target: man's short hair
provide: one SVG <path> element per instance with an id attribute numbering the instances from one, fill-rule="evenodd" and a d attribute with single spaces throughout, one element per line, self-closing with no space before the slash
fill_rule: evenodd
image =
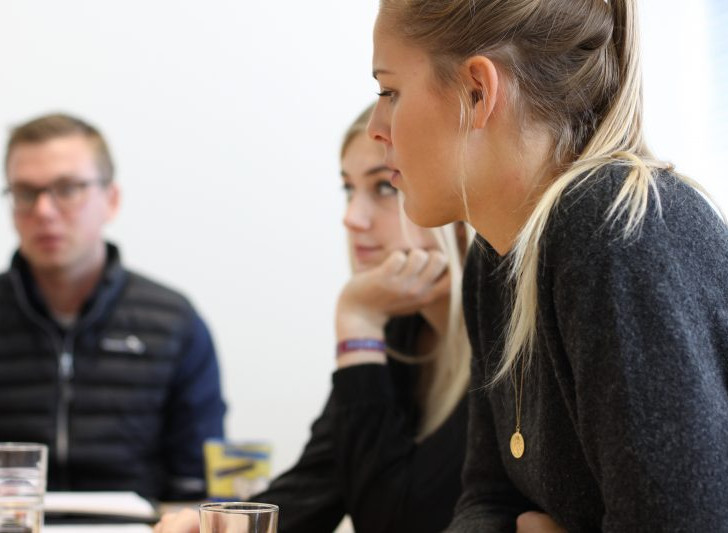
<path id="1" fill-rule="evenodd" d="M 93 147 L 98 168 L 100 174 L 99 179 L 105 183 L 112 182 L 114 175 L 114 165 L 106 142 L 98 129 L 81 119 L 63 113 L 56 113 L 41 116 L 16 127 L 11 130 L 6 149 L 5 164 L 6 173 L 12 149 L 21 144 L 37 144 L 57 138 L 75 135 L 80 135 L 86 138 Z"/>

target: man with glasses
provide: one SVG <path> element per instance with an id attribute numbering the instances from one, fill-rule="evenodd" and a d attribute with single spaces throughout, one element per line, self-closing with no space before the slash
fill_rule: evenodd
<path id="1" fill-rule="evenodd" d="M 119 190 L 113 178 L 113 162 L 104 139 L 94 127 L 74 117 L 56 114 L 41 117 L 12 130 L 5 157 L 7 197 L 20 243 L 8 272 L 0 275 L 0 441 L 29 441 L 49 444 L 49 490 L 131 490 L 155 499 L 195 498 L 204 495 L 202 444 L 206 438 L 223 436 L 222 420 L 225 408 L 220 391 L 218 366 L 209 330 L 184 296 L 122 267 L 117 247 L 104 241 L 103 229 L 119 209 Z"/>

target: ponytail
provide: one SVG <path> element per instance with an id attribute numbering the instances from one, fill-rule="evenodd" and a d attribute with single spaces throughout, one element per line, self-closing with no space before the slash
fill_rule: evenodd
<path id="1" fill-rule="evenodd" d="M 612 103 L 581 154 L 550 186 L 543 195 L 517 238 L 511 254 L 510 278 L 515 285 L 513 308 L 506 334 L 504 356 L 492 382 L 506 378 L 522 356 L 528 366 L 535 347 L 538 303 L 538 270 L 540 242 L 550 215 L 568 188 L 579 186 L 605 165 L 616 164 L 629 168 L 625 181 L 606 214 L 606 222 L 626 217 L 622 233 L 625 239 L 637 232 L 647 211 L 651 190 L 659 212 L 660 206 L 655 175 L 657 170 L 672 167 L 654 159 L 644 142 L 642 126 L 642 86 L 636 0 L 610 0 L 609 5 L 613 12 L 614 26 L 611 43 L 618 63 L 619 84 Z"/>

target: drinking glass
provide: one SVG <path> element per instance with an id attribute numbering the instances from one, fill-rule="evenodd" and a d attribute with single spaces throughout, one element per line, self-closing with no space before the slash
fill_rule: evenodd
<path id="1" fill-rule="evenodd" d="M 242 502 L 224 502 L 222 503 L 209 503 L 200 505 L 200 533 L 277 533 L 278 513 L 278 506 L 269 504 Z"/>
<path id="2" fill-rule="evenodd" d="M 44 444 L 30 443 L 0 443 L 0 533 L 40 533 L 43 520 L 43 499 L 46 488 L 47 458 L 47 448 Z"/>

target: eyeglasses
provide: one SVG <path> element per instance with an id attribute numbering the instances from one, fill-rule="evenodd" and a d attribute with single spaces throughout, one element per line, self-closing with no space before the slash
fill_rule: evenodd
<path id="1" fill-rule="evenodd" d="M 47 192 L 58 209 L 63 212 L 69 212 L 79 207 L 85 201 L 87 189 L 93 185 L 100 185 L 104 186 L 108 184 L 108 180 L 97 179 L 89 180 L 82 180 L 67 178 L 61 178 L 44 187 L 35 187 L 27 184 L 19 183 L 11 184 L 3 190 L 3 195 L 9 199 L 14 211 L 20 214 L 26 214 L 31 212 L 41 194 Z"/>

